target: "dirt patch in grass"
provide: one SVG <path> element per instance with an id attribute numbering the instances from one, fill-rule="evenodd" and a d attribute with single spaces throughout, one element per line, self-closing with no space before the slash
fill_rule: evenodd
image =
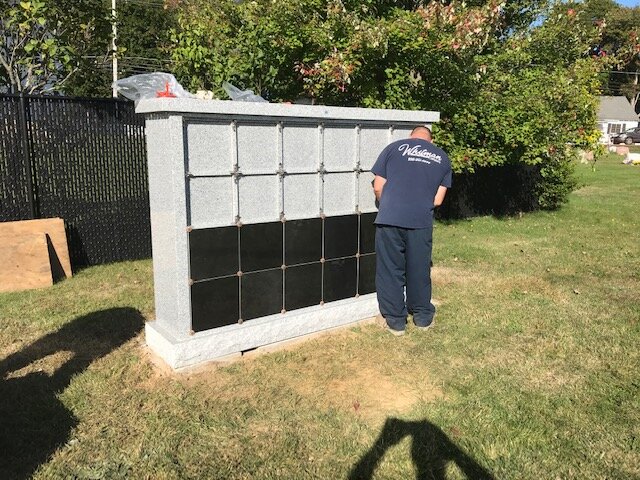
<path id="1" fill-rule="evenodd" d="M 295 395 L 301 403 L 315 406 L 320 409 L 355 413 L 369 420 L 377 421 L 392 414 L 406 413 L 418 402 L 431 402 L 444 397 L 441 389 L 433 385 L 423 371 L 410 376 L 405 369 L 397 379 L 388 374 L 388 352 L 375 350 L 362 346 L 356 350 L 354 342 L 358 334 L 346 330 L 303 343 L 287 346 L 286 350 L 238 360 L 235 364 L 224 366 L 213 364 L 185 375 L 161 373 L 154 378 L 161 383 L 171 376 L 187 386 L 197 388 L 206 395 L 224 401 L 249 400 L 272 394 L 271 390 L 278 390 L 285 396 Z M 153 388 L 154 379 L 150 377 L 147 388 Z"/>
<path id="2" fill-rule="evenodd" d="M 315 402 L 320 406 L 354 412 L 368 419 L 376 420 L 394 414 L 407 412 L 418 402 L 431 402 L 443 397 L 443 392 L 431 382 L 428 375 L 423 371 L 416 370 L 415 374 L 403 367 L 397 377 L 391 373 L 389 351 L 394 345 L 371 344 L 362 339 L 363 332 L 357 333 L 346 331 L 308 343 L 299 352 L 304 361 L 297 365 L 295 374 L 291 375 L 293 389 L 300 395 Z M 381 337 L 392 342 L 411 340 L 404 337 L 400 339 Z M 366 327 L 375 331 L 379 326 L 373 324 Z M 333 365 L 328 370 L 327 365 Z"/>
<path id="3" fill-rule="evenodd" d="M 443 396 L 441 391 L 429 385 L 422 385 L 418 388 L 412 388 L 396 381 L 383 373 L 373 366 L 354 363 L 347 366 L 347 373 L 340 378 L 334 379 L 325 379 L 317 375 L 308 375 L 295 385 L 295 389 L 301 395 L 308 398 L 316 397 L 318 402 L 322 405 L 344 411 L 353 411 L 365 417 L 375 419 L 394 413 L 406 412 L 419 400 L 428 401 Z"/>
<path id="4" fill-rule="evenodd" d="M 145 364 L 149 366 L 146 376 L 137 387 L 150 391 L 157 389 L 160 383 L 173 380 L 179 380 L 185 376 L 171 369 L 171 367 L 152 351 L 148 347 L 141 337 L 137 346 L 138 354 Z"/>

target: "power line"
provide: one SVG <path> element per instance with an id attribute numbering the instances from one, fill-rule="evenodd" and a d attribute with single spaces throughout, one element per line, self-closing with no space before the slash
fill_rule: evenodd
<path id="1" fill-rule="evenodd" d="M 120 55 L 117 59 L 124 61 L 138 61 L 144 63 L 174 63 L 174 60 L 167 58 L 160 58 L 142 57 L 128 56 Z M 101 60 L 110 61 L 110 57 L 103 55 L 88 55 L 80 57 L 84 59 L 95 60 Z"/>
<path id="2" fill-rule="evenodd" d="M 163 1 L 153 0 L 120 0 L 124 3 L 129 3 L 141 6 L 143 6 L 164 7 L 164 3 Z"/>
<path id="3" fill-rule="evenodd" d="M 161 61 L 164 62 L 173 62 L 173 60 L 172 59 L 164 58 L 144 57 L 130 56 L 125 56 L 127 57 L 122 57 L 120 58 L 125 58 L 139 60 Z"/>
<path id="4" fill-rule="evenodd" d="M 623 71 L 609 70 L 602 73 L 622 74 L 633 75 L 640 75 L 640 71 L 630 72 L 632 71 Z"/>

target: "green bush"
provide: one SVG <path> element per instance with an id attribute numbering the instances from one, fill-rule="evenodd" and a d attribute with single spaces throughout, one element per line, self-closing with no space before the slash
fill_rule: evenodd
<path id="1" fill-rule="evenodd" d="M 540 207 L 544 209 L 555 209 L 561 206 L 566 200 L 569 194 L 577 187 L 578 183 L 575 174 L 575 162 L 568 158 L 563 157 L 546 162 L 540 171 L 541 181 L 536 184 L 535 193 Z"/>

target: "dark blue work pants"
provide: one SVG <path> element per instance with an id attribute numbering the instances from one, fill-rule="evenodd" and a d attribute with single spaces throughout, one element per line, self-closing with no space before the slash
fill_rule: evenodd
<path id="1" fill-rule="evenodd" d="M 380 312 L 392 330 L 404 330 L 408 313 L 413 314 L 414 323 L 419 326 L 427 326 L 432 322 L 435 314 L 435 307 L 431 302 L 431 288 L 430 265 L 432 249 L 432 228 L 412 229 L 383 225 L 376 225 L 375 243 L 377 260 L 376 269 L 376 289 Z M 406 288 L 406 303 L 404 293 Z"/>

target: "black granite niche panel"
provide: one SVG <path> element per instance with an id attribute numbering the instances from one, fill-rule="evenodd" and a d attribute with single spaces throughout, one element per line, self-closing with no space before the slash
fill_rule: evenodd
<path id="1" fill-rule="evenodd" d="M 280 313 L 283 307 L 283 275 L 281 269 L 253 273 L 243 274 L 241 278 L 241 318 L 244 321 L 277 313 Z"/>
<path id="2" fill-rule="evenodd" d="M 283 226 L 282 222 L 267 223 L 243 225 L 240 229 L 240 264 L 243 273 L 259 270 L 263 270 L 280 267 L 283 265 Z"/>
<path id="3" fill-rule="evenodd" d="M 285 309 L 288 311 L 315 305 L 319 305 L 322 299 L 322 264 L 318 262 L 304 265 L 289 267 L 285 270 Z"/>
<path id="4" fill-rule="evenodd" d="M 361 254 L 366 253 L 375 253 L 375 225 L 374 223 L 377 213 L 366 213 L 360 215 L 360 237 L 359 251 Z"/>
<path id="5" fill-rule="evenodd" d="M 324 259 L 332 259 L 356 255 L 358 248 L 358 215 L 349 215 L 333 217 L 326 217 L 324 220 Z"/>
<path id="6" fill-rule="evenodd" d="M 239 319 L 239 279 L 237 276 L 229 277 L 195 283 L 191 287 L 192 325 L 192 329 L 197 332 L 237 323 Z"/>
<path id="7" fill-rule="evenodd" d="M 235 226 L 192 230 L 189 234 L 190 258 L 190 275 L 193 280 L 198 280 L 235 274 L 239 271 L 238 254 L 238 228 Z"/>
<path id="8" fill-rule="evenodd" d="M 355 297 L 357 288 L 357 259 L 354 257 L 328 261 L 324 262 L 324 275 L 323 286 L 324 302 L 330 302 L 342 299 Z"/>
<path id="9" fill-rule="evenodd" d="M 322 256 L 322 219 L 318 218 L 310 218 L 312 219 L 294 220 L 285 222 L 285 264 L 288 266 L 304 263 L 319 262 Z"/>
<path id="10" fill-rule="evenodd" d="M 358 294 L 362 295 L 372 293 L 376 291 L 375 283 L 376 261 L 376 255 L 373 254 L 360 256 L 359 261 Z"/>

